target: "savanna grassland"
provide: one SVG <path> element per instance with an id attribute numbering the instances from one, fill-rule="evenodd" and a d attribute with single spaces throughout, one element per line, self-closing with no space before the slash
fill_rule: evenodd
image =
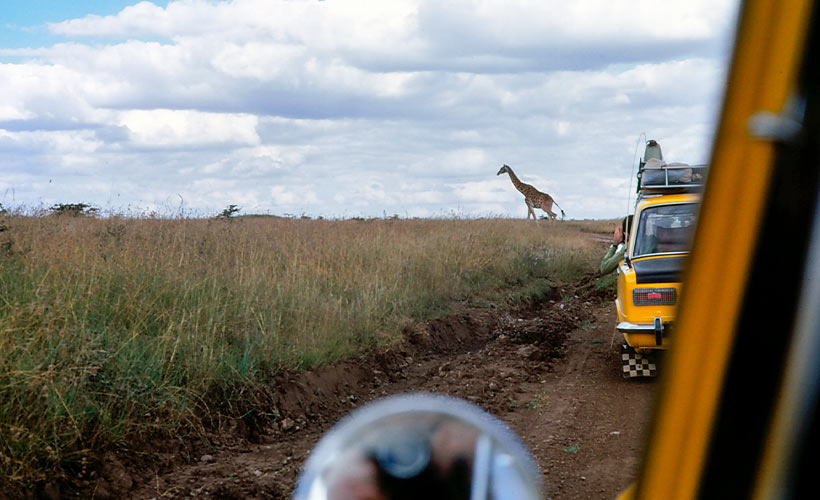
<path id="1" fill-rule="evenodd" d="M 128 444 L 175 432 L 192 432 L 225 416 L 238 417 L 254 411 L 264 415 L 264 400 L 255 396 L 271 390 L 271 380 L 283 370 L 308 369 L 354 355 L 376 345 L 400 341 L 403 326 L 444 314 L 457 301 L 483 306 L 521 301 L 547 292 L 554 281 L 575 279 L 597 269 L 601 246 L 584 233 L 610 231 L 612 221 L 533 222 L 507 219 L 320 220 L 255 217 L 217 219 L 36 216 L 5 213 L 0 218 L 0 475 L 19 485 L 75 471 L 91 451 L 128 448 Z"/>

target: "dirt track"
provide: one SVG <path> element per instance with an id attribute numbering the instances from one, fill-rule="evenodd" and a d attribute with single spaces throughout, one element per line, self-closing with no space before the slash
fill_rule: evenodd
<path id="1" fill-rule="evenodd" d="M 650 412 L 655 380 L 624 380 L 620 375 L 619 338 L 613 340 L 614 312 L 610 297 L 601 295 L 589 284 L 570 284 L 555 290 L 549 299 L 526 308 L 511 310 L 463 310 L 406 332 L 407 343 L 311 373 L 284 375 L 278 382 L 278 423 L 259 432 L 230 428 L 204 442 L 180 446 L 165 453 L 154 454 L 144 467 L 125 466 L 113 456 L 108 456 L 82 496 L 146 498 L 289 498 L 306 455 L 322 434 L 346 412 L 378 397 L 410 391 L 425 391 L 458 396 L 482 406 L 509 424 L 532 450 L 544 473 L 547 498 L 613 499 L 633 480 Z"/>

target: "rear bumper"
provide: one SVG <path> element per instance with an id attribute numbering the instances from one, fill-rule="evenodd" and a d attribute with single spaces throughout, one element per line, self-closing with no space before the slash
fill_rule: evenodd
<path id="1" fill-rule="evenodd" d="M 653 323 L 632 323 L 624 321 L 620 322 L 615 328 L 623 334 L 628 344 L 634 348 L 646 348 L 663 349 L 667 347 L 668 341 L 664 342 L 664 337 L 668 336 L 672 323 L 668 322 L 664 323 L 660 317 L 656 317 Z"/>

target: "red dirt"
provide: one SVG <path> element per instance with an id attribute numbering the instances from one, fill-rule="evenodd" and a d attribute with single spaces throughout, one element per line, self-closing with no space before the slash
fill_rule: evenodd
<path id="1" fill-rule="evenodd" d="M 162 452 L 147 450 L 143 460 L 107 454 L 79 491 L 74 488 L 47 488 L 39 492 L 45 497 L 146 498 L 290 498 L 303 461 L 322 433 L 349 411 L 378 397 L 411 391 L 424 391 L 458 396 L 479 405 L 499 417 L 521 436 L 537 459 L 544 475 L 547 499 L 614 499 L 634 478 L 650 413 L 655 380 L 624 380 L 620 374 L 619 338 L 613 338 L 615 320 L 611 297 L 594 292 L 594 286 L 575 283 L 564 286 L 542 303 L 509 310 L 466 309 L 405 332 L 406 341 L 389 349 L 307 373 L 283 374 L 274 386 L 276 423 L 258 430 L 243 428 L 241 421 L 202 442 L 180 438 L 178 443 L 164 443 Z"/>

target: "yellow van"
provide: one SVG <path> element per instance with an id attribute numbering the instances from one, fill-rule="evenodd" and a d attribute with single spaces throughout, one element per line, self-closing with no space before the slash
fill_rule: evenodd
<path id="1" fill-rule="evenodd" d="M 697 217 L 707 166 L 663 162 L 660 147 L 654 140 L 649 140 L 638 170 L 638 195 L 634 214 L 628 218 L 627 249 L 618 267 L 616 308 L 618 317 L 617 329 L 626 341 L 622 354 L 624 377 L 655 376 L 656 368 L 650 351 L 666 349 L 669 345 L 678 302 L 681 292 L 681 277 L 688 255 Z"/>

